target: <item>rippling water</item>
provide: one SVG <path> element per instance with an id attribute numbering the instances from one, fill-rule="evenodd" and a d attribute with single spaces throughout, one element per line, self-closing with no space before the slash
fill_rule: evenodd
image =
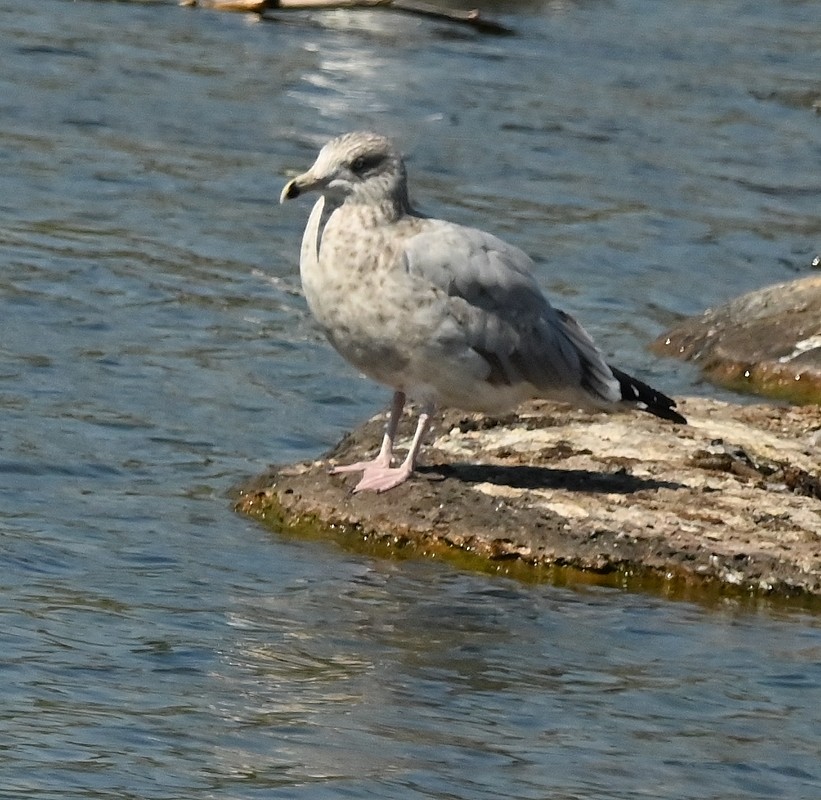
<path id="1" fill-rule="evenodd" d="M 323 139 L 364 125 L 397 134 L 409 156 L 413 193 L 424 210 L 491 229 L 535 254 L 545 288 L 582 319 L 618 361 L 676 392 L 709 392 L 686 366 L 648 358 L 643 346 L 672 320 L 741 292 L 807 271 L 819 239 L 818 6 L 813 2 L 535 2 L 484 4 L 518 34 L 487 38 L 445 24 L 378 11 L 272 15 L 269 22 L 158 3 L 0 2 L 0 677 L 0 796 L 50 798 L 310 797 L 451 798 L 816 798 L 821 796 L 821 629 L 816 615 L 723 603 L 708 607 L 603 589 L 524 585 L 424 562 L 394 562 L 273 534 L 230 512 L 228 487 L 268 464 L 315 456 L 384 402 L 387 393 L 353 374 L 322 342 L 306 313 L 294 267 L 307 205 L 274 203 L 287 171 L 305 168 Z"/>

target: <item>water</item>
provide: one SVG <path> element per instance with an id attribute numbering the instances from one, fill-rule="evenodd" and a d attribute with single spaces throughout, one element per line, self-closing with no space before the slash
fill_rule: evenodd
<path id="1" fill-rule="evenodd" d="M 602 589 L 520 584 L 427 562 L 396 562 L 271 533 L 230 511 L 229 488 L 270 463 L 314 457 L 386 401 L 386 394 L 345 367 L 315 333 L 298 290 L 295 261 L 307 204 L 274 204 L 286 173 L 306 167 L 320 142 L 341 130 L 369 126 L 399 135 L 410 158 L 413 192 L 424 210 L 493 229 L 537 256 L 541 281 L 561 304 L 577 314 L 621 364 L 675 392 L 711 392 L 688 366 L 648 358 L 643 345 L 672 321 L 757 286 L 806 273 L 819 239 L 818 7 L 814 2 L 508 3 L 496 11 L 518 36 L 480 37 L 439 23 L 377 12 L 282 15 L 270 24 L 163 3 L 0 2 L 0 678 L 0 797 L 99 798 L 806 798 L 821 797 L 821 627 L 812 613 L 725 603 L 698 605 Z"/>

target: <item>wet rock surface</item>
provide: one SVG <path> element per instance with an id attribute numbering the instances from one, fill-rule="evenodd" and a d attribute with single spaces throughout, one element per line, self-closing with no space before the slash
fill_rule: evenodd
<path id="1" fill-rule="evenodd" d="M 731 388 L 801 403 L 821 403 L 821 276 L 813 276 L 769 287 L 744 295 L 721 307 L 709 310 L 701 316 L 688 319 L 658 339 L 653 346 L 655 352 L 697 362 L 708 379 Z"/>
<path id="2" fill-rule="evenodd" d="M 449 411 L 435 421 L 419 472 L 406 484 L 384 494 L 351 494 L 358 475 L 329 475 L 328 464 L 350 462 L 377 451 L 385 415 L 374 418 L 345 438 L 324 460 L 276 468 L 242 488 L 236 508 L 264 519 L 280 530 L 307 530 L 323 535 L 342 531 L 365 540 L 379 540 L 393 548 L 456 549 L 490 562 L 505 561 L 535 567 L 571 567 L 600 574 L 641 574 L 662 581 L 714 584 L 744 592 L 789 595 L 821 595 L 821 409 L 814 407 L 737 406 L 694 397 L 679 404 L 691 424 L 676 426 L 642 413 L 590 414 L 543 402 L 522 407 L 519 413 L 495 418 Z M 403 430 L 409 436 L 413 422 L 406 415 Z"/>

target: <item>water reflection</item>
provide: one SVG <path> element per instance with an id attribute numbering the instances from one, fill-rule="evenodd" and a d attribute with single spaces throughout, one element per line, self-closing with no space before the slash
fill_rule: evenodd
<path id="1" fill-rule="evenodd" d="M 791 779 L 815 781 L 811 738 L 790 753 L 777 743 L 776 731 L 795 722 L 794 703 L 801 693 L 819 685 L 817 633 L 809 649 L 788 658 L 793 667 L 762 676 L 757 648 L 749 639 L 751 618 L 651 602 L 614 602 L 613 591 L 534 591 L 506 581 L 483 582 L 430 565 L 374 563 L 369 571 L 353 566 L 346 578 L 290 587 L 277 598 L 268 598 L 235 621 L 237 648 L 230 652 L 231 663 L 243 667 L 247 713 L 234 721 L 249 733 L 252 750 L 219 751 L 228 771 L 260 787 L 302 786 L 306 793 L 330 796 L 351 783 L 392 797 L 466 793 L 470 797 L 533 796 L 548 786 L 560 797 L 625 791 L 649 781 L 667 796 L 685 796 L 708 773 L 720 792 L 790 791 Z M 786 640 L 777 622 L 767 633 L 767 653 L 778 653 Z M 329 607 L 343 623 L 335 634 L 325 624 Z M 688 633 L 707 624 L 711 633 L 695 641 Z M 270 748 L 260 753 L 259 741 L 269 741 Z M 418 595 L 421 583 L 427 586 L 427 598 Z"/>

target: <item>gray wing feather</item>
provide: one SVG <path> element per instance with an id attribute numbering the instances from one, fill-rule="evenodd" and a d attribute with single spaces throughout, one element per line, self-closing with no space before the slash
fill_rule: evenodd
<path id="1" fill-rule="evenodd" d="M 611 403 L 619 399 L 618 383 L 588 334 L 572 317 L 553 308 L 542 293 L 532 273 L 533 262 L 524 252 L 485 232 L 431 219 L 422 231 L 407 240 L 404 255 L 408 272 L 443 291 L 449 299 L 449 312 L 458 323 L 469 346 L 488 363 L 488 381 L 513 385 L 525 380 L 546 396 L 566 397 L 581 396 L 597 402 Z"/>
<path id="2" fill-rule="evenodd" d="M 548 304 L 532 275 L 533 262 L 524 252 L 491 235 L 478 230 L 438 221 L 428 221 L 427 228 L 407 241 L 406 252 L 409 272 L 421 276 L 453 296 L 461 297 L 470 303 L 502 316 L 518 311 L 539 314 Z"/>

